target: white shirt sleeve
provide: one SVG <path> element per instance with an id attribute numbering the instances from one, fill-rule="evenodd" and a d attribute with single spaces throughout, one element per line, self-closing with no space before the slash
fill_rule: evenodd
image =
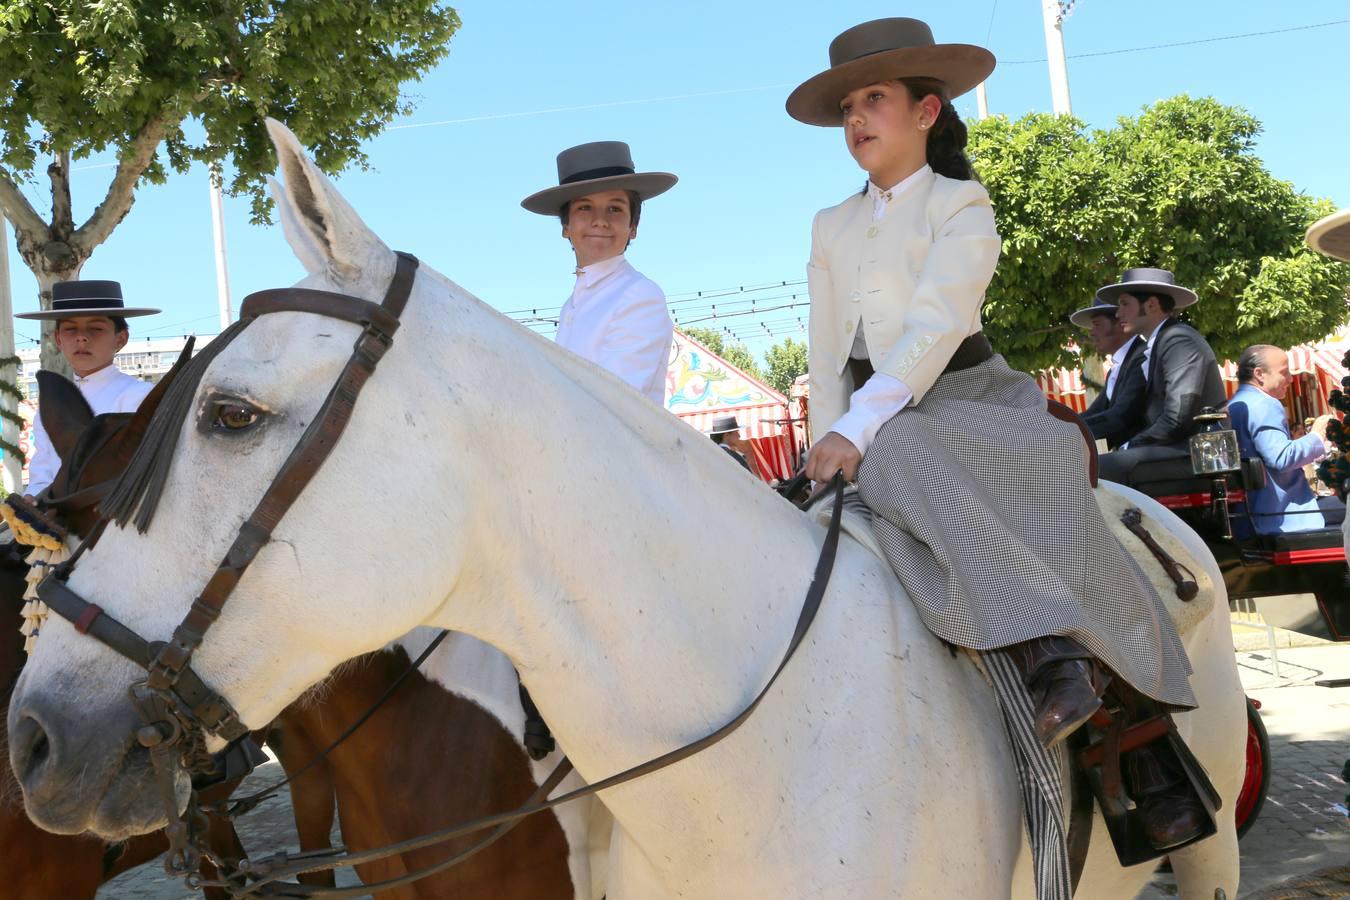
<path id="1" fill-rule="evenodd" d="M 853 392 L 849 405 L 849 410 L 833 424 L 829 430 L 839 434 L 851 442 L 861 453 L 865 453 L 882 425 L 906 407 L 913 395 L 911 389 L 903 382 L 891 376 L 879 372 L 872 375 L 864 385 Z"/>
<path id="2" fill-rule="evenodd" d="M 640 392 L 645 392 L 654 372 L 664 373 L 668 362 L 673 325 L 666 308 L 664 297 L 659 295 L 633 304 L 612 319 L 605 331 L 596 360 L 597 364 L 616 375 Z"/>
<path id="3" fill-rule="evenodd" d="M 29 478 L 25 493 L 35 496 L 50 486 L 60 469 L 61 461 L 51 444 L 42 424 L 40 415 L 34 415 L 30 445 Z"/>

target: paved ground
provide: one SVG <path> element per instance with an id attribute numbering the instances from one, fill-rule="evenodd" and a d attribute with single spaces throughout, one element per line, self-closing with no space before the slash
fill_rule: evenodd
<path id="1" fill-rule="evenodd" d="M 279 797 L 268 801 L 246 817 L 241 818 L 238 830 L 245 847 L 257 854 L 264 855 L 282 849 L 299 850 L 288 794 L 283 792 Z M 117 898 L 121 900 L 201 900 L 201 893 L 188 890 L 179 879 L 171 878 L 164 872 L 161 861 L 156 860 L 122 875 L 101 887 L 98 898 Z M 284 778 L 280 765 L 272 761 L 258 768 L 239 789 L 246 793 L 257 791 Z M 337 883 L 343 886 L 361 883 L 352 873 L 341 873 Z M 340 841 L 335 828 L 334 843 Z"/>
<path id="2" fill-rule="evenodd" d="M 1275 663 L 1268 649 L 1238 653 L 1239 667 L 1248 695 L 1262 703 L 1262 717 L 1270 737 L 1272 774 L 1267 801 L 1251 831 L 1242 840 L 1240 897 L 1297 875 L 1350 862 L 1350 825 L 1346 805 L 1350 785 L 1341 780 L 1342 768 L 1350 755 L 1350 688 L 1315 687 L 1316 680 L 1350 677 L 1350 644 L 1323 644 L 1278 649 L 1279 675 L 1274 674 Z M 1169 876 L 1160 875 L 1142 898 L 1175 897 L 1175 887 Z"/>
<path id="3" fill-rule="evenodd" d="M 1346 796 L 1350 788 L 1339 776 L 1350 752 L 1350 687 L 1333 689 L 1314 686 L 1316 679 L 1350 676 L 1350 644 L 1324 644 L 1279 648 L 1279 676 L 1268 648 L 1238 653 L 1238 661 L 1247 693 L 1262 703 L 1262 715 L 1271 740 L 1272 781 L 1267 801 L 1256 824 L 1242 841 L 1242 896 L 1296 875 L 1350 862 L 1350 822 L 1347 818 Z M 167 878 L 155 862 L 106 884 L 99 897 L 144 900 L 186 900 L 197 896 Z M 297 847 L 288 803 L 276 799 L 246 819 L 240 831 L 246 846 L 255 849 Z M 1161 875 L 1141 897 L 1150 900 L 1177 895 L 1169 876 Z M 280 769 L 273 763 L 260 769 L 251 780 L 254 784 L 272 783 Z M 339 883 L 355 883 L 349 877 Z"/>

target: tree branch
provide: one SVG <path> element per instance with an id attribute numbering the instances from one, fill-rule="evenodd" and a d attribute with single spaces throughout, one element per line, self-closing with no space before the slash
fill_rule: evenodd
<path id="1" fill-rule="evenodd" d="M 69 235 L 74 229 L 69 178 L 70 166 L 70 152 L 62 149 L 47 169 L 52 191 L 52 217 L 51 230 L 54 235 L 61 236 Z"/>
<path id="2" fill-rule="evenodd" d="M 147 121 L 121 156 L 116 173 L 105 197 L 87 221 L 71 236 L 70 243 L 87 255 L 108 238 L 116 226 L 126 215 L 134 201 L 135 187 L 141 176 L 149 166 L 162 139 L 169 116 L 168 108 L 162 108 L 157 114 Z"/>
<path id="3" fill-rule="evenodd" d="M 49 231 L 49 226 L 32 206 L 15 183 L 6 174 L 0 174 L 0 209 L 14 226 L 19 236 L 34 240 L 46 235 Z"/>

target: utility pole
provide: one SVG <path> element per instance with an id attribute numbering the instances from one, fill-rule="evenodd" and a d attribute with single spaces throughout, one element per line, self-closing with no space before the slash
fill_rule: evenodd
<path id="1" fill-rule="evenodd" d="M 976 87 L 977 109 L 977 116 L 978 120 L 983 120 L 989 116 L 987 93 L 984 81 Z"/>
<path id="2" fill-rule="evenodd" d="M 15 350 L 9 260 L 10 239 L 7 219 L 0 214 L 0 358 L 14 358 Z M 3 452 L 3 482 L 6 492 L 22 492 L 22 472 L 23 460 L 13 453 Z M 16 423 L 6 417 L 0 420 L 0 436 L 11 446 L 19 446 L 20 430 Z M 0 378 L 17 386 L 19 366 L 11 363 L 0 366 Z M 0 409 L 12 414 L 18 414 L 18 400 L 6 392 L 0 392 Z"/>
<path id="3" fill-rule="evenodd" d="M 223 331 L 229 327 L 233 320 L 226 253 L 223 208 L 223 198 L 219 174 L 211 171 L 209 175 L 218 298 L 220 318 L 220 330 Z"/>
<path id="4" fill-rule="evenodd" d="M 1041 0 L 1052 98 L 1053 112 L 1057 115 L 1068 115 L 1072 113 L 1068 80 L 1067 65 L 1062 32 L 1062 21 L 1073 4 L 1073 0 Z"/>

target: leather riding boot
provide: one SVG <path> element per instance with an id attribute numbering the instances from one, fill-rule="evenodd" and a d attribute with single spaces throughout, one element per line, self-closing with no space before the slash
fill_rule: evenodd
<path id="1" fill-rule="evenodd" d="M 1021 671 L 1036 709 L 1035 728 L 1038 737 L 1046 747 L 1051 747 L 1067 737 L 1090 718 L 1102 705 L 1101 697 L 1110 678 L 1085 648 L 1070 638 L 1059 636 L 1048 636 L 1012 645 L 1006 648 Z"/>
<path id="2" fill-rule="evenodd" d="M 1208 823 L 1207 815 L 1192 787 L 1174 759 L 1156 741 L 1122 755 L 1128 791 L 1139 811 L 1139 819 L 1146 837 L 1155 849 L 1164 850 L 1184 843 L 1199 835 Z"/>

